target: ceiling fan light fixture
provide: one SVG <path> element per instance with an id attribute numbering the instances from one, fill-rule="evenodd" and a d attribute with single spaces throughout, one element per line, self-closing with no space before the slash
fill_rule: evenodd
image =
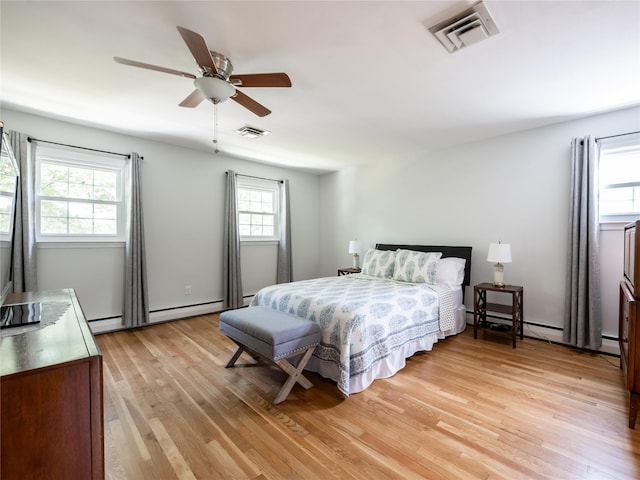
<path id="1" fill-rule="evenodd" d="M 236 91 L 234 87 L 226 81 L 215 77 L 202 77 L 194 79 L 194 86 L 204 95 L 204 97 L 216 104 L 222 102 L 235 95 Z"/>

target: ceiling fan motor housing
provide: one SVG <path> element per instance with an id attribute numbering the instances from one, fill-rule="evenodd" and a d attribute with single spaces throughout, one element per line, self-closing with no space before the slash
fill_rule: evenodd
<path id="1" fill-rule="evenodd" d="M 215 76 L 224 80 L 228 81 L 231 74 L 233 70 L 233 66 L 230 60 L 225 56 L 221 54 L 214 51 L 210 51 L 211 56 L 215 67 L 217 71 L 216 73 L 209 71 L 206 67 L 203 71 L 202 67 L 201 70 L 202 74 L 206 76 Z"/>

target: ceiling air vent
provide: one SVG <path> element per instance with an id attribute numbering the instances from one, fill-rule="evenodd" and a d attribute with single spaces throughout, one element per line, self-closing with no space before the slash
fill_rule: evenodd
<path id="1" fill-rule="evenodd" d="M 256 127 L 252 127 L 247 125 L 235 131 L 238 135 L 249 138 L 256 138 L 264 136 L 270 134 L 270 131 L 260 129 Z"/>
<path id="2" fill-rule="evenodd" d="M 454 17 L 439 23 L 429 29 L 443 45 L 450 54 L 464 47 L 478 42 L 498 33 L 499 31 L 486 6 L 481 2 L 462 12 Z"/>

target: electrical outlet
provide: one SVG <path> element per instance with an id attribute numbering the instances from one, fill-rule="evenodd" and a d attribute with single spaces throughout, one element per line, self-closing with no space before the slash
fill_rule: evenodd
<path id="1" fill-rule="evenodd" d="M 191 286 L 185 286 L 185 295 L 190 295 L 192 293 L 191 288 Z"/>

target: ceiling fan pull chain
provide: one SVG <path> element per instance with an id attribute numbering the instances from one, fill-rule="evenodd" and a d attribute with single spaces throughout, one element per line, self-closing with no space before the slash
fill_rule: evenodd
<path id="1" fill-rule="evenodd" d="M 218 143 L 218 117 L 217 112 L 218 106 L 219 105 L 214 103 L 214 137 L 213 141 L 214 145 L 214 152 L 215 154 L 219 154 Z"/>

